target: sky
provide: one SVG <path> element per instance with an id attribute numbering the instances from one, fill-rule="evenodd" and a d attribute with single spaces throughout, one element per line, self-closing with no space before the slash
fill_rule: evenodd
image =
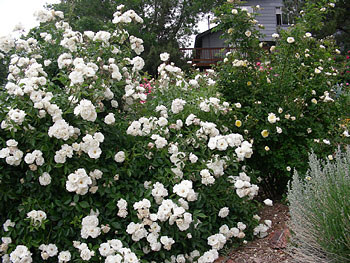
<path id="1" fill-rule="evenodd" d="M 60 0 L 0 0 L 0 37 L 11 33 L 16 25 L 20 23 L 23 25 L 27 32 L 33 27 L 39 25 L 39 24 L 35 19 L 33 15 L 34 12 L 41 9 L 45 9 L 42 7 L 47 3 L 56 3 Z M 206 18 L 198 24 L 199 32 L 207 31 L 208 27 L 208 22 Z M 192 36 L 192 40 L 190 45 L 193 46 L 195 36 Z"/>
<path id="2" fill-rule="evenodd" d="M 44 3 L 51 3 L 60 2 L 57 0 L 0 0 L 0 37 L 11 33 L 13 29 L 18 23 L 22 23 L 26 30 L 28 30 L 33 27 L 39 24 L 32 15 L 37 10 L 43 9 Z"/>

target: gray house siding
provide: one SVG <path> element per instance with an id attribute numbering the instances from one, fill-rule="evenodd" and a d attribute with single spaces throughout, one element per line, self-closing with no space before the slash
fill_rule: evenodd
<path id="1" fill-rule="evenodd" d="M 211 32 L 211 30 L 208 30 L 196 36 L 195 45 L 196 50 L 193 54 L 193 59 L 197 61 L 197 63 L 201 63 L 203 64 L 213 59 L 220 60 L 229 49 L 222 50 L 223 47 L 228 47 L 225 43 L 224 39 L 220 38 L 221 32 Z M 264 25 L 264 29 L 259 29 L 264 36 L 259 41 L 268 41 L 273 42 L 272 34 L 278 31 L 277 19 L 276 14 L 276 7 L 283 7 L 283 0 L 247 0 L 242 6 L 248 6 L 253 7 L 259 4 L 261 9 L 257 11 L 259 15 L 255 18 L 258 20 L 258 23 Z M 280 27 L 285 29 L 285 26 Z"/>
<path id="2" fill-rule="evenodd" d="M 208 34 L 203 36 L 202 41 L 202 48 L 210 48 L 223 47 L 225 46 L 224 39 L 220 38 L 221 34 L 221 32 L 213 32 L 215 33 Z"/>
<path id="3" fill-rule="evenodd" d="M 260 24 L 264 25 L 265 28 L 260 30 L 262 34 L 266 35 L 260 40 L 263 41 L 273 41 L 272 34 L 277 32 L 276 8 L 277 7 L 282 7 L 283 5 L 283 1 L 281 0 L 249 0 L 243 5 L 246 6 L 253 6 L 260 5 L 261 9 L 257 11 L 259 15 L 256 18 Z"/>

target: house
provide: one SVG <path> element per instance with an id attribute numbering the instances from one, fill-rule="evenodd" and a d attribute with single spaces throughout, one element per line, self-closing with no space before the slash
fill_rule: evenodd
<path id="1" fill-rule="evenodd" d="M 197 67 L 207 68 L 223 59 L 226 53 L 230 50 L 225 43 L 224 39 L 220 38 L 222 32 L 212 32 L 210 29 L 196 36 L 194 48 L 186 49 L 181 50 L 191 55 L 191 63 Z M 287 28 L 289 24 L 288 16 L 282 13 L 283 0 L 246 0 L 243 5 L 249 12 L 253 12 L 253 6 L 260 5 L 260 10 L 257 11 L 259 15 L 256 18 L 259 24 L 264 25 L 264 29 L 259 29 L 264 36 L 259 40 L 272 44 L 273 42 L 272 34 L 277 32 L 280 29 Z"/>

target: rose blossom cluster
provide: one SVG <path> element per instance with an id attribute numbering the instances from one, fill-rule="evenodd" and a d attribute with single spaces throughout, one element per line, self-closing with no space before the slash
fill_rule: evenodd
<path id="1" fill-rule="evenodd" d="M 54 159 L 56 163 L 64 163 L 66 162 L 66 158 L 72 158 L 73 156 L 73 147 L 67 144 L 63 144 L 61 147 L 61 149 L 55 152 L 55 154 Z"/>
<path id="2" fill-rule="evenodd" d="M 226 161 L 230 160 L 229 159 L 226 155 L 222 158 L 221 159 L 219 155 L 215 155 L 211 158 L 213 159 L 208 160 L 206 164 L 206 167 L 211 170 L 215 177 L 223 176 L 224 174 L 224 170 L 226 166 Z"/>
<path id="3" fill-rule="evenodd" d="M 183 86 L 184 89 L 187 89 L 188 83 L 184 80 L 182 71 L 179 67 L 175 67 L 173 63 L 169 64 L 165 63 L 162 63 L 158 68 L 158 72 L 160 77 L 158 81 L 159 81 L 159 86 L 158 88 L 165 91 L 168 89 L 170 81 L 173 78 L 177 79 L 176 86 L 180 86 L 179 87 Z"/>
<path id="4" fill-rule="evenodd" d="M 136 242 L 142 239 L 143 238 L 147 237 L 147 233 L 148 233 L 146 229 L 145 230 L 145 225 L 142 223 L 138 223 L 130 222 L 127 227 L 126 232 L 131 235 L 132 240 Z"/>
<path id="5" fill-rule="evenodd" d="M 87 244 L 86 243 L 82 243 L 78 241 L 73 241 L 73 246 L 79 250 L 81 259 L 85 261 L 88 261 L 95 255 L 95 251 L 94 250 L 90 250 Z"/>
<path id="6" fill-rule="evenodd" d="M 186 212 L 186 209 L 188 209 L 188 205 L 186 201 L 184 199 L 180 199 L 179 202 L 181 206 L 176 205 L 171 199 L 164 199 L 161 204 L 158 208 L 158 211 L 156 215 L 156 218 L 162 222 L 169 220 L 169 224 L 172 225 L 175 223 L 180 231 L 184 231 L 188 229 L 193 221 L 192 217 L 192 213 Z"/>
<path id="7" fill-rule="evenodd" d="M 18 144 L 19 143 L 15 140 L 11 139 L 7 141 L 6 142 L 7 147 L 0 150 L 0 158 L 5 158 L 7 164 L 15 166 L 17 166 L 21 163 L 23 155 L 23 152 L 17 148 Z"/>
<path id="8" fill-rule="evenodd" d="M 32 254 L 26 246 L 22 245 L 17 245 L 15 249 L 15 250 L 12 251 L 10 255 L 10 262 L 15 263 L 19 263 L 26 262 L 30 263 L 33 262 L 32 258 Z"/>
<path id="9" fill-rule="evenodd" d="M 244 146 L 246 144 L 243 142 L 243 138 L 242 135 L 238 134 L 230 134 L 228 135 L 222 136 L 224 135 L 219 135 L 212 137 L 211 136 L 208 143 L 208 147 L 212 150 L 216 149 L 220 151 L 224 151 L 229 147 L 241 147 L 243 146 L 245 148 L 242 148 L 246 151 L 243 156 L 249 159 L 252 153 L 251 144 L 249 148 Z M 249 146 L 248 143 L 246 146 Z"/>
<path id="10" fill-rule="evenodd" d="M 176 184 L 173 187 L 173 192 L 179 196 L 183 198 L 185 198 L 189 201 L 193 201 L 197 200 L 197 195 L 194 191 L 193 186 L 193 182 L 189 180 L 184 180 L 180 182 L 182 183 Z"/>
<path id="11" fill-rule="evenodd" d="M 4 231 L 7 232 L 10 230 L 9 227 L 14 227 L 15 225 L 15 223 L 10 220 L 12 219 L 8 219 L 4 222 L 3 227 Z"/>
<path id="12" fill-rule="evenodd" d="M 206 185 L 210 185 L 215 183 L 215 178 L 211 175 L 209 170 L 208 169 L 204 169 L 200 171 L 201 181 L 202 184 Z"/>
<path id="13" fill-rule="evenodd" d="M 42 151 L 38 150 L 35 150 L 31 153 L 27 153 L 25 157 L 24 156 L 24 161 L 28 164 L 30 165 L 35 163 L 36 165 L 41 166 L 43 165 L 45 161 L 43 155 Z"/>
<path id="14" fill-rule="evenodd" d="M 11 237 L 2 237 L 1 240 L 2 243 L 0 245 L 0 253 L 3 254 L 7 252 L 9 246 L 12 242 L 12 241 Z M 3 262 L 9 262 L 9 258 L 8 254 L 6 254 L 3 257 Z M 4 257 L 6 255 L 5 259 Z"/>
<path id="15" fill-rule="evenodd" d="M 144 50 L 143 44 L 143 40 L 139 38 L 133 36 L 130 36 L 129 40 L 130 38 L 131 49 L 134 50 L 137 55 L 140 55 Z"/>
<path id="16" fill-rule="evenodd" d="M 229 109 L 229 103 L 227 102 L 222 102 L 224 103 L 220 104 L 220 99 L 212 97 L 208 98 L 210 99 L 205 99 L 201 102 L 199 106 L 202 111 L 206 112 L 210 112 L 211 107 L 214 111 L 216 113 L 219 111 L 226 113 Z"/>
<path id="17" fill-rule="evenodd" d="M 268 235 L 267 231 L 271 228 L 272 223 L 271 220 L 264 220 L 264 223 L 260 223 L 257 227 L 254 228 L 253 233 L 255 235 L 259 237 L 259 238 L 263 238 L 267 236 Z M 260 217 L 258 217 L 256 218 L 260 220 Z"/>
<path id="18" fill-rule="evenodd" d="M 128 204 L 126 200 L 122 198 L 120 199 L 119 199 L 117 203 L 118 211 L 117 215 L 120 217 L 124 218 L 128 215 L 127 206 Z"/>
<path id="19" fill-rule="evenodd" d="M 71 253 L 68 251 L 61 251 L 58 255 L 58 263 L 65 263 L 70 261 L 71 259 Z"/>
<path id="20" fill-rule="evenodd" d="M 141 221 L 144 218 L 148 218 L 150 215 L 150 210 L 149 210 L 151 206 L 151 202 L 147 199 L 144 198 L 144 199 L 138 202 L 134 203 L 133 207 L 137 212 L 137 216 Z"/>
<path id="21" fill-rule="evenodd" d="M 67 123 L 64 119 L 59 119 L 61 120 L 58 120 L 49 128 L 48 133 L 49 137 L 54 137 L 58 139 L 61 139 L 66 141 L 75 134 L 75 128 Z"/>
<path id="22" fill-rule="evenodd" d="M 71 192 L 75 192 L 75 193 L 80 195 L 84 195 L 88 192 L 89 188 L 89 187 L 92 183 L 92 181 L 91 177 L 87 174 L 85 169 L 81 168 L 70 174 L 69 173 L 66 183 L 66 187 L 67 191 Z"/>
<path id="23" fill-rule="evenodd" d="M 241 222 L 238 222 L 236 227 L 229 228 L 227 225 L 222 225 L 219 229 L 219 233 L 212 235 L 207 238 L 208 243 L 212 248 L 213 249 L 218 250 L 222 249 L 228 240 L 233 237 L 241 239 L 245 237 L 245 233 L 243 232 L 246 228 L 245 224 Z"/>
<path id="24" fill-rule="evenodd" d="M 99 221 L 97 215 L 90 215 L 83 218 L 82 221 L 81 237 L 85 239 L 86 239 L 89 237 L 94 238 L 98 237 L 101 233 L 101 228 L 97 225 L 99 225 Z"/>
<path id="25" fill-rule="evenodd" d="M 144 136 L 150 134 L 152 130 L 156 128 L 156 123 L 158 119 L 154 117 L 150 118 L 147 118 L 143 117 L 138 120 L 131 123 L 126 132 L 128 135 L 137 136 Z"/>
<path id="26" fill-rule="evenodd" d="M 154 199 L 157 204 L 161 204 L 164 199 L 164 197 L 168 196 L 168 192 L 167 190 L 162 183 L 158 182 L 157 182 L 153 184 L 152 192 L 151 192 Z"/>
<path id="27" fill-rule="evenodd" d="M 203 121 L 200 121 L 195 115 L 191 114 L 186 118 L 185 124 L 186 123 L 187 126 L 193 125 L 191 124 L 198 125 L 199 123 L 200 129 L 198 129 L 196 133 L 196 137 L 200 139 L 207 140 L 209 136 L 210 137 L 214 137 L 219 135 L 220 131 L 216 128 L 217 126 L 215 123 Z"/>
<path id="28" fill-rule="evenodd" d="M 239 197 L 242 198 L 246 196 L 248 196 L 249 201 L 250 200 L 252 199 L 258 194 L 259 188 L 257 185 L 253 184 L 250 183 L 250 178 L 245 172 L 241 172 L 240 174 L 239 172 L 239 176 L 230 176 L 230 181 L 232 178 L 232 183 L 234 183 L 234 187 L 236 188 L 236 192 Z"/>
<path id="29" fill-rule="evenodd" d="M 71 27 L 66 23 L 62 21 L 60 21 L 56 23 L 56 28 L 59 29 L 64 29 L 63 35 L 63 39 L 60 41 L 60 45 L 65 48 L 69 50 L 71 52 L 75 52 L 78 50 L 78 46 L 82 44 L 83 42 L 82 34 L 81 33 L 77 31 L 73 31 Z"/>
<path id="30" fill-rule="evenodd" d="M 34 13 L 35 18 L 36 16 L 36 20 L 42 23 L 52 21 L 56 19 L 56 17 L 57 17 L 63 20 L 64 16 L 63 12 L 59 11 L 49 10 L 39 10 L 35 12 Z"/>
<path id="31" fill-rule="evenodd" d="M 97 113 L 95 109 L 95 107 L 90 100 L 84 99 L 80 101 L 79 105 L 77 105 L 74 109 L 74 113 L 75 115 L 79 115 L 85 120 L 94 122 L 95 121 L 97 117 Z"/>
<path id="32" fill-rule="evenodd" d="M 137 14 L 134 10 L 129 10 L 123 13 L 119 11 L 118 11 L 113 14 L 114 18 L 112 22 L 115 24 L 122 23 L 130 23 L 133 21 L 137 22 L 138 23 L 143 23 L 143 19 L 138 15 Z"/>
<path id="33" fill-rule="evenodd" d="M 139 261 L 135 253 L 134 253 L 128 248 L 123 247 L 123 245 L 121 241 L 117 239 L 113 239 L 100 244 L 99 251 L 101 255 L 101 256 L 106 257 L 105 261 L 103 262 L 108 263 L 119 263 L 123 262 L 128 263 L 138 263 Z"/>
<path id="34" fill-rule="evenodd" d="M 82 58 L 75 58 L 72 63 L 74 67 L 73 71 L 69 74 L 69 78 L 71 81 L 71 85 L 80 85 L 84 83 L 86 77 L 87 78 L 91 78 L 95 76 L 99 68 L 98 67 L 95 63 L 89 61 L 86 65 Z"/>
<path id="35" fill-rule="evenodd" d="M 53 257 L 57 255 L 58 253 L 58 249 L 56 245 L 55 244 L 51 244 L 45 245 L 46 244 L 42 244 L 39 246 L 39 250 L 41 250 L 41 256 L 43 260 L 47 260 L 49 257 Z"/>
<path id="36" fill-rule="evenodd" d="M 27 213 L 27 218 L 29 218 L 31 222 L 34 226 L 41 225 L 43 221 L 47 218 L 47 216 L 45 212 L 41 210 L 33 210 Z"/>
<path id="37" fill-rule="evenodd" d="M 185 100 L 177 98 L 178 99 L 176 99 L 172 101 L 171 110 L 174 114 L 176 114 L 182 111 L 186 102 Z"/>
<path id="38" fill-rule="evenodd" d="M 21 125 L 23 122 L 25 118 L 26 114 L 23 110 L 17 109 L 10 109 L 8 113 L 8 117 L 10 121 L 12 121 L 16 124 Z"/>
<path id="39" fill-rule="evenodd" d="M 103 46 L 110 44 L 108 43 L 111 37 L 111 33 L 110 33 L 106 31 L 98 31 L 92 38 L 93 41 L 101 41 L 103 44 Z"/>
<path id="40" fill-rule="evenodd" d="M 82 141 L 79 146 L 77 145 L 76 144 L 77 149 L 78 149 L 88 154 L 90 158 L 94 159 L 98 159 L 100 156 L 102 152 L 100 145 L 104 140 L 104 136 L 101 132 L 97 132 L 93 135 L 88 134 L 82 138 Z"/>

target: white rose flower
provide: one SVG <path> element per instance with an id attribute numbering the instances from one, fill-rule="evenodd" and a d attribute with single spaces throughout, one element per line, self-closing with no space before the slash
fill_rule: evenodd
<path id="1" fill-rule="evenodd" d="M 228 216 L 229 212 L 229 208 L 228 207 L 224 207 L 222 208 L 221 208 L 218 214 L 219 217 L 224 218 Z"/>
<path id="2" fill-rule="evenodd" d="M 9 231 L 9 227 L 14 227 L 15 225 L 16 224 L 9 219 L 7 219 L 3 225 L 3 228 L 5 232 L 8 232 Z"/>
<path id="3" fill-rule="evenodd" d="M 119 163 L 120 163 L 124 162 L 125 158 L 125 153 L 124 151 L 120 151 L 115 155 L 114 160 Z"/>
<path id="4" fill-rule="evenodd" d="M 94 106 L 91 101 L 87 100 L 88 99 L 84 99 L 80 101 L 79 105 L 74 108 L 74 114 L 77 115 L 81 115 L 81 117 L 85 120 L 91 121 L 93 122 L 96 120 L 97 116 L 97 114 Z"/>
<path id="5" fill-rule="evenodd" d="M 43 186 L 49 185 L 51 182 L 51 175 L 50 177 L 49 173 L 45 172 L 39 177 L 39 183 Z"/>
<path id="6" fill-rule="evenodd" d="M 265 205 L 269 206 L 273 206 L 273 201 L 269 199 L 266 199 L 263 201 Z"/>
<path id="7" fill-rule="evenodd" d="M 161 116 L 157 122 L 157 124 L 161 127 L 163 127 L 167 125 L 168 124 L 168 120 L 166 118 L 162 117 Z"/>
<path id="8" fill-rule="evenodd" d="M 80 256 L 83 260 L 88 261 L 90 260 L 94 253 L 90 253 L 92 252 L 87 248 L 82 250 L 81 249 Z"/>
<path id="9" fill-rule="evenodd" d="M 160 54 L 160 59 L 164 62 L 168 61 L 170 56 L 168 53 L 165 52 Z"/>
<path id="10" fill-rule="evenodd" d="M 272 124 L 276 122 L 277 120 L 277 118 L 275 114 L 273 113 L 269 113 L 268 116 L 268 121 Z"/>
<path id="11" fill-rule="evenodd" d="M 114 100 L 111 100 L 111 106 L 114 108 L 118 108 L 118 105 L 119 107 L 118 101 Z"/>
<path id="12" fill-rule="evenodd" d="M 198 160 L 198 158 L 195 154 L 191 153 L 190 152 L 189 159 L 191 163 L 196 163 Z"/>
<path id="13" fill-rule="evenodd" d="M 100 156 L 102 152 L 101 148 L 97 147 L 92 147 L 94 148 L 90 148 L 88 151 L 88 154 L 90 158 L 94 159 L 98 159 Z"/>
<path id="14" fill-rule="evenodd" d="M 63 263 L 67 262 L 71 260 L 71 253 L 68 251 L 61 251 L 58 256 L 58 261 L 59 263 Z"/>
<path id="15" fill-rule="evenodd" d="M 109 125 L 114 124 L 115 122 L 115 117 L 113 113 L 109 113 L 109 114 L 105 116 L 104 122 Z"/>
<path id="16" fill-rule="evenodd" d="M 287 40 L 288 43 L 294 43 L 295 41 L 296 40 L 292 37 L 288 37 Z"/>
<path id="17" fill-rule="evenodd" d="M 34 163 L 35 159 L 36 159 L 35 155 L 31 153 L 27 153 L 24 159 L 24 160 L 27 164 L 31 164 Z"/>

